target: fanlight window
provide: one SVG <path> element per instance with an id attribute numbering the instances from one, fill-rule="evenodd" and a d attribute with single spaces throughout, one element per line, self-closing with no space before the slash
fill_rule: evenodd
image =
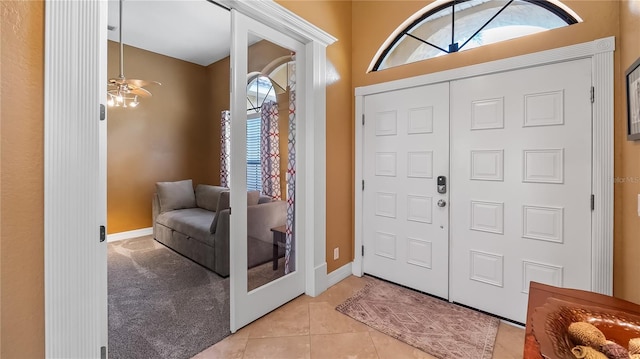
<path id="1" fill-rule="evenodd" d="M 254 75 L 253 79 L 250 80 L 247 86 L 247 108 L 248 114 L 252 113 L 259 113 L 263 103 L 270 101 L 276 101 L 276 93 L 272 81 L 266 76 L 258 75 Z"/>
<path id="2" fill-rule="evenodd" d="M 409 19 L 390 36 L 376 56 L 370 70 L 375 71 L 440 56 L 535 33 L 570 25 L 582 21 L 573 11 L 558 1 L 532 0 L 458 0 L 454 1 L 436 1 Z"/>

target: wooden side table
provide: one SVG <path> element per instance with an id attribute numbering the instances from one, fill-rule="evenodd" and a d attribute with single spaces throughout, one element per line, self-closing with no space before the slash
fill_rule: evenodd
<path id="1" fill-rule="evenodd" d="M 278 261 L 279 243 L 285 244 L 286 240 L 286 225 L 275 227 L 270 229 L 273 233 L 273 270 L 278 270 Z"/>

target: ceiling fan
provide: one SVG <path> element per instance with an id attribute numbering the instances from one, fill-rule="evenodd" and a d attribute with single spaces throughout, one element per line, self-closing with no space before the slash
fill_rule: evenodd
<path id="1" fill-rule="evenodd" d="M 124 76 L 123 53 L 123 39 L 122 35 L 123 23 L 123 0 L 119 0 L 119 77 L 108 79 L 108 91 L 107 89 L 108 99 L 107 104 L 111 107 L 121 107 L 125 108 L 130 107 L 135 108 L 139 103 L 138 98 L 149 97 L 153 95 L 143 87 L 153 84 L 161 85 L 161 83 L 156 81 L 148 81 L 137 79 L 129 79 Z"/>

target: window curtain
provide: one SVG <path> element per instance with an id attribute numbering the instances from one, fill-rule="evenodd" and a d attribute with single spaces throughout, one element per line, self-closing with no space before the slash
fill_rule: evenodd
<path id="1" fill-rule="evenodd" d="M 226 110 L 221 112 L 221 152 L 220 175 L 220 182 L 222 187 L 230 187 L 230 180 L 231 182 L 230 173 L 230 144 L 231 136 L 230 132 L 231 128 L 231 124 L 230 111 Z"/>
<path id="2" fill-rule="evenodd" d="M 276 102 L 272 101 L 265 101 L 261 107 L 261 129 L 260 146 L 262 182 L 262 193 L 270 197 L 275 200 L 281 200 L 280 166 L 280 137 L 278 120 L 279 116 L 278 106 Z"/>
<path id="3" fill-rule="evenodd" d="M 288 143 L 287 180 L 287 206 L 286 229 L 285 252 L 285 274 L 295 271 L 295 235 L 294 231 L 295 225 L 295 193 L 296 171 L 295 151 L 296 135 L 296 115 L 295 62 L 288 64 L 289 77 L 289 120 Z"/>

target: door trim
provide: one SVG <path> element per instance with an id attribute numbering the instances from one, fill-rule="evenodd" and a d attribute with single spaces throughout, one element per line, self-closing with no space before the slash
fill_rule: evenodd
<path id="1" fill-rule="evenodd" d="M 107 346 L 107 287 L 98 283 L 106 283 L 106 256 L 99 256 L 99 247 L 106 252 L 106 243 L 98 243 L 98 225 L 106 225 L 106 121 L 100 121 L 99 140 L 95 144 L 95 151 L 99 153 L 99 163 L 95 163 L 92 175 L 99 181 L 100 193 L 93 193 L 95 205 L 78 218 L 75 211 L 68 210 L 86 194 L 75 186 L 72 191 L 68 186 L 79 183 L 76 173 L 64 170 L 73 167 L 75 155 L 82 159 L 88 154 L 57 150 L 69 143 L 69 134 L 75 134 L 81 124 L 73 119 L 95 117 L 97 126 L 100 104 L 106 105 L 106 87 L 102 88 L 99 96 L 78 96 L 75 92 L 67 97 L 61 88 L 73 90 L 76 79 L 100 78 L 97 83 L 106 83 L 107 3 L 87 0 L 76 2 L 60 2 L 48 0 L 45 4 L 45 73 L 44 77 L 45 117 L 45 179 L 44 287 L 45 323 L 45 352 L 47 357 L 100 357 L 100 346 Z M 300 114 L 313 129 L 306 133 L 308 151 L 304 154 L 306 187 L 301 189 L 300 197 L 304 196 L 305 207 L 299 213 L 308 220 L 304 233 L 306 244 L 306 293 L 314 297 L 327 289 L 325 220 L 326 204 L 326 47 L 337 39 L 273 1 L 219 0 L 224 6 L 235 9 L 304 43 L 307 60 L 303 70 L 307 79 L 305 95 L 306 107 Z M 77 272 L 80 263 L 93 263 L 103 269 L 100 273 L 86 273 L 83 277 L 96 286 L 94 299 L 76 295 L 78 284 L 74 277 L 68 275 L 70 269 Z M 87 254 L 70 257 L 58 244 L 71 237 L 96 238 Z M 85 219 L 92 229 L 89 233 L 69 232 L 69 225 Z M 77 59 L 84 59 L 92 64 L 98 63 L 99 73 L 87 73 L 86 66 L 77 66 Z M 81 336 L 68 336 L 69 332 L 58 328 L 82 328 L 87 340 L 76 340 Z M 78 42 L 78 34 L 92 35 L 91 46 Z M 99 59 L 91 54 L 99 47 Z M 61 120 L 70 126 L 60 126 Z"/>
<path id="2" fill-rule="evenodd" d="M 614 110 L 614 63 L 615 37 L 608 37 L 593 41 L 545 51 L 424 75 L 356 88 L 355 97 L 355 216 L 354 230 L 355 242 L 355 253 L 353 265 L 353 274 L 360 277 L 363 273 L 363 261 L 360 249 L 363 243 L 363 197 L 361 189 L 363 177 L 363 138 L 362 117 L 364 113 L 364 97 L 373 94 L 461 79 L 483 75 L 586 58 L 592 59 L 592 84 L 595 88 L 595 100 L 592 107 L 592 191 L 595 197 L 595 207 L 592 213 L 592 251 L 591 290 L 602 294 L 613 295 L 613 192 L 614 136 L 613 132 Z"/>

